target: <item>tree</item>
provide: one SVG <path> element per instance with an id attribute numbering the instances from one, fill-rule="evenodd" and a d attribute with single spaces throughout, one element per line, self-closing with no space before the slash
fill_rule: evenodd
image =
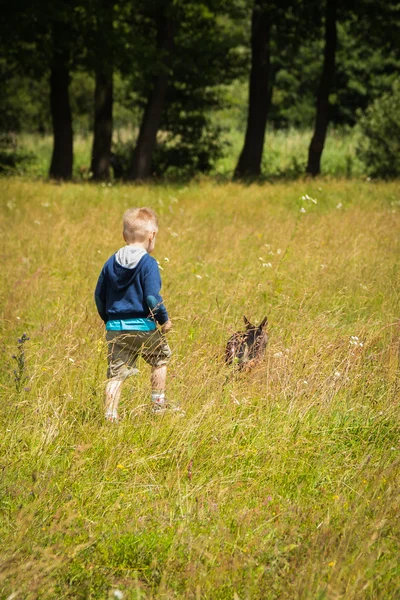
<path id="1" fill-rule="evenodd" d="M 70 54 L 68 46 L 69 39 L 63 39 L 65 23 L 55 20 L 52 25 L 52 40 L 53 54 L 50 69 L 50 102 L 53 130 L 53 148 L 49 176 L 54 179 L 67 180 L 72 178 L 73 158 L 73 142 L 72 119 L 69 97 L 70 74 L 69 70 Z"/>
<path id="2" fill-rule="evenodd" d="M 247 124 L 244 145 L 234 174 L 234 178 L 256 177 L 260 175 L 267 119 L 273 95 L 273 88 L 276 77 L 283 65 L 293 60 L 293 56 L 301 45 L 305 35 L 309 35 L 315 28 L 318 2 L 314 0 L 254 0 L 251 29 L 251 66 L 249 84 L 249 98 Z"/>
<path id="3" fill-rule="evenodd" d="M 184 3 L 179 14 L 179 26 L 175 33 L 172 69 L 160 129 L 162 133 L 159 137 L 153 160 L 153 172 L 157 175 L 178 176 L 189 177 L 198 172 L 205 173 L 211 169 L 226 147 L 224 137 L 225 131 L 214 114 L 225 106 L 226 85 L 245 72 L 247 68 L 247 56 L 242 52 L 247 39 L 242 25 L 247 13 L 242 0 L 208 0 L 204 2 Z"/>
<path id="4" fill-rule="evenodd" d="M 171 66 L 175 24 L 173 15 L 171 13 L 171 4 L 166 2 L 154 20 L 156 27 L 156 49 L 159 59 L 153 77 L 152 87 L 149 92 L 140 128 L 139 134 L 128 175 L 130 179 L 137 180 L 146 179 L 152 175 L 152 162 L 154 150 L 156 146 L 156 137 L 160 125 L 166 97 L 168 83 L 169 71 Z"/>
<path id="5" fill-rule="evenodd" d="M 255 0 L 251 22 L 251 65 L 249 85 L 249 94 L 248 117 L 244 144 L 235 172 L 236 178 L 260 175 L 267 117 L 271 95 L 271 88 L 269 79 L 270 73 L 270 47 L 271 15 L 265 0 Z"/>
<path id="6" fill-rule="evenodd" d="M 134 16 L 135 36 L 132 55 L 135 61 L 132 66 L 132 86 L 136 93 L 137 103 L 143 110 L 141 124 L 128 175 L 131 179 L 140 179 L 154 175 L 162 175 L 167 171 L 187 175 L 197 171 L 207 171 L 222 147 L 219 126 L 212 123 L 212 111 L 221 105 L 220 86 L 234 78 L 240 72 L 242 59 L 236 51 L 237 41 L 244 37 L 241 22 L 243 15 L 243 0 L 204 0 L 200 2 L 154 0 L 148 1 Z"/>
<path id="7" fill-rule="evenodd" d="M 95 13 L 96 19 L 93 35 L 93 45 L 89 52 L 95 72 L 94 114 L 93 141 L 91 163 L 91 171 L 94 180 L 108 179 L 110 174 L 110 168 L 113 120 L 113 78 L 115 45 L 113 28 L 114 6 L 115 0 L 98 0 Z"/>
<path id="8" fill-rule="evenodd" d="M 306 172 L 314 176 L 320 174 L 320 163 L 325 141 L 329 120 L 329 95 L 332 88 L 335 71 L 335 58 L 337 42 L 337 31 L 336 27 L 337 9 L 337 0 L 326 0 L 325 41 L 324 59 L 321 77 L 317 95 L 316 110 L 316 117 L 314 133 L 310 144 Z"/>

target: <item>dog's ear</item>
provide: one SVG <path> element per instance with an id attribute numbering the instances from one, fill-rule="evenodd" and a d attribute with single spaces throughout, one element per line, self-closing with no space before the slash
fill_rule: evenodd
<path id="1" fill-rule="evenodd" d="M 268 318 L 266 315 L 263 320 L 261 322 L 259 326 L 259 329 L 261 329 L 265 328 L 268 323 Z"/>
<path id="2" fill-rule="evenodd" d="M 245 315 L 243 318 L 247 329 L 253 329 L 254 327 L 247 318 Z"/>

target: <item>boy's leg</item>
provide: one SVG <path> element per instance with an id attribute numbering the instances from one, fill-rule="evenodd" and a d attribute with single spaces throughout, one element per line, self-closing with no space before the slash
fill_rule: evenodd
<path id="1" fill-rule="evenodd" d="M 146 362 L 150 364 L 152 368 L 151 375 L 151 383 L 152 391 L 151 400 L 152 408 L 154 413 L 163 413 L 168 408 L 182 415 L 186 414 L 174 403 L 168 402 L 165 396 L 167 371 L 167 364 L 171 356 L 171 351 L 165 338 L 157 329 L 155 332 L 147 336 L 142 348 L 142 355 Z"/>
<path id="2" fill-rule="evenodd" d="M 167 370 L 167 365 L 163 365 L 156 367 L 152 367 L 151 378 L 152 391 L 155 392 L 165 393 L 166 384 Z"/>
<path id="3" fill-rule="evenodd" d="M 118 332 L 108 331 L 106 334 L 106 339 L 108 343 L 108 380 L 105 391 L 105 416 L 107 420 L 116 422 L 118 419 L 118 406 L 121 394 L 123 381 L 129 376 L 138 372 L 136 365 L 136 361 L 139 351 L 134 335 L 123 332 Z"/>
<path id="4" fill-rule="evenodd" d="M 151 373 L 151 380 L 152 394 L 151 398 L 154 411 L 161 411 L 165 410 L 166 406 L 165 391 L 166 387 L 167 365 L 162 365 L 158 367 L 153 367 Z"/>
<path id="5" fill-rule="evenodd" d="M 118 420 L 118 408 L 119 400 L 121 395 L 123 380 L 119 379 L 114 379 L 107 382 L 106 386 L 105 395 L 105 418 L 110 421 L 115 422 Z"/>
<path id="6" fill-rule="evenodd" d="M 164 336 L 157 330 L 147 338 L 147 339 L 142 351 L 142 357 L 152 366 L 151 375 L 151 389 L 152 387 L 151 401 L 153 412 L 157 413 L 161 413 L 165 411 L 167 407 L 167 401 L 165 397 L 167 370 L 167 364 L 171 355 L 171 351 Z"/>

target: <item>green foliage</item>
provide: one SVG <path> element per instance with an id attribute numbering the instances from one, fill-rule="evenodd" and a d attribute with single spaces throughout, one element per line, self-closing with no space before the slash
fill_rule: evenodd
<path id="1" fill-rule="evenodd" d="M 358 124 L 361 133 L 361 137 L 357 151 L 359 157 L 365 164 L 370 176 L 385 178 L 400 177 L 400 80 L 393 84 L 391 92 L 385 94 L 374 102 L 361 116 Z"/>
<path id="2" fill-rule="evenodd" d="M 6 66 L 5 62 L 0 59 L 0 80 L 2 84 L 2 93 L 0 96 L 0 133 L 6 134 L 10 132 L 32 132 L 43 133 L 50 130 L 51 124 L 49 106 L 49 88 L 47 80 L 44 77 L 32 80 L 30 77 L 14 71 L 10 72 Z"/>
<path id="3" fill-rule="evenodd" d="M 35 154 L 25 148 L 19 143 L 14 135 L 8 134 L 0 135 L 0 173 L 3 174 L 19 173 L 20 174 L 24 173 L 35 160 Z"/>
<path id="4" fill-rule="evenodd" d="M 162 67 L 164 58 L 157 48 L 157 22 L 164 7 L 168 5 L 168 15 L 176 24 L 173 58 L 168 71 L 169 78 L 167 98 L 154 159 L 154 173 L 159 174 L 206 172 L 213 168 L 226 147 L 225 139 L 236 135 L 236 129 L 243 135 L 247 114 L 251 11 L 253 3 L 246 0 L 205 0 L 201 2 L 142 0 L 126 3 L 91 0 L 58 0 L 52 3 L 20 1 L 8 7 L 7 20 L 0 24 L 0 80 L 2 91 L 0 102 L 0 130 L 5 131 L 51 133 L 48 71 L 55 50 L 67 51 L 71 73 L 70 96 L 75 134 L 87 134 L 93 127 L 93 103 L 94 71 L 103 66 L 114 70 L 114 128 L 129 130 L 129 138 L 119 139 L 113 151 L 118 154 L 122 146 L 121 160 L 131 152 L 153 80 Z M 399 27 L 399 7 L 391 0 L 376 3 L 363 0 L 356 7 L 339 2 L 338 21 L 338 45 L 335 89 L 330 98 L 332 124 L 354 126 L 358 108 L 363 110 L 390 87 L 398 72 L 400 59 L 397 42 Z M 320 3 L 287 0 L 267 3 L 271 14 L 271 80 L 274 84 L 268 123 L 275 128 L 310 129 L 315 119 L 315 97 L 321 69 L 323 50 L 323 17 Z M 305 159 L 297 157 L 290 167 L 292 174 L 299 173 Z M 347 167 L 332 172 L 358 172 L 351 158 L 347 157 Z"/>
<path id="5" fill-rule="evenodd" d="M 365 23 L 362 18 L 357 19 L 357 15 L 353 15 L 344 22 L 338 24 L 338 48 L 336 64 L 335 93 L 332 104 L 332 121 L 336 123 L 345 124 L 353 126 L 357 121 L 357 110 L 365 110 L 369 104 L 384 94 L 391 86 L 397 77 L 400 67 L 400 54 L 397 45 L 388 43 L 383 30 L 377 31 L 377 24 L 372 20 Z M 396 26 L 396 20 L 393 25 L 394 30 Z"/>
<path id="6" fill-rule="evenodd" d="M 220 91 L 220 86 L 228 84 L 243 71 L 246 62 L 237 50 L 238 46 L 245 38 L 233 3 L 229 11 L 224 3 L 216 2 L 182 4 L 180 8 L 182 13 L 176 33 L 169 85 L 157 151 L 154 157 L 154 173 L 159 174 L 176 174 L 191 175 L 197 172 L 204 173 L 210 171 L 218 158 L 222 155 L 225 144 L 222 138 L 222 128 L 212 123 L 211 118 L 212 113 L 224 105 L 224 98 Z"/>
<path id="7" fill-rule="evenodd" d="M 338 23 L 338 45 L 334 91 L 330 98 L 330 120 L 332 124 L 353 126 L 357 119 L 357 109 L 364 109 L 387 90 L 397 76 L 400 65 L 400 58 L 392 47 L 386 47 L 382 44 L 368 44 L 369 32 L 364 30 L 360 32 L 355 17 Z M 315 116 L 315 96 L 318 86 L 323 56 L 323 42 L 321 33 L 303 37 L 297 51 L 290 54 L 279 52 L 279 44 L 276 49 L 277 57 L 273 57 L 276 73 L 269 122 L 278 128 L 290 126 L 305 128 L 313 126 Z"/>
<path id="8" fill-rule="evenodd" d="M 223 154 L 225 144 L 221 138 L 221 128 L 215 125 L 213 127 L 201 110 L 184 115 L 180 115 L 173 132 L 167 133 L 158 146 L 155 153 L 153 165 L 155 174 L 170 177 L 191 177 L 197 173 L 209 173 Z"/>

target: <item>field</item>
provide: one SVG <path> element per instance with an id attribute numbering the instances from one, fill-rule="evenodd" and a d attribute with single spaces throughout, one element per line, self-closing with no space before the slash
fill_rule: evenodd
<path id="1" fill-rule="evenodd" d="M 139 186 L 76 184 L 61 185 L 15 178 L 1 179 L 1 384 L 0 597 L 6 599 L 173 599 L 243 600 L 248 599 L 311 600 L 396 599 L 400 590 L 399 543 L 400 361 L 399 280 L 400 252 L 400 200 L 398 182 L 382 183 L 365 180 L 322 179 L 260 185 L 218 184 L 205 180 L 185 185 Z M 106 362 L 103 327 L 94 307 L 93 290 L 104 261 L 122 245 L 121 214 L 128 206 L 149 205 L 159 213 L 160 229 L 155 254 L 162 268 L 163 296 L 175 327 L 168 337 L 174 353 L 169 372 L 168 395 L 183 406 L 187 415 L 152 415 L 149 410 L 149 370 L 143 363 L 139 375 L 125 384 L 121 406 L 122 421 L 117 425 L 104 422 L 102 409 Z M 243 314 L 256 323 L 268 314 L 270 339 L 264 361 L 248 373 L 225 367 L 222 356 L 227 337 L 243 326 Z"/>

